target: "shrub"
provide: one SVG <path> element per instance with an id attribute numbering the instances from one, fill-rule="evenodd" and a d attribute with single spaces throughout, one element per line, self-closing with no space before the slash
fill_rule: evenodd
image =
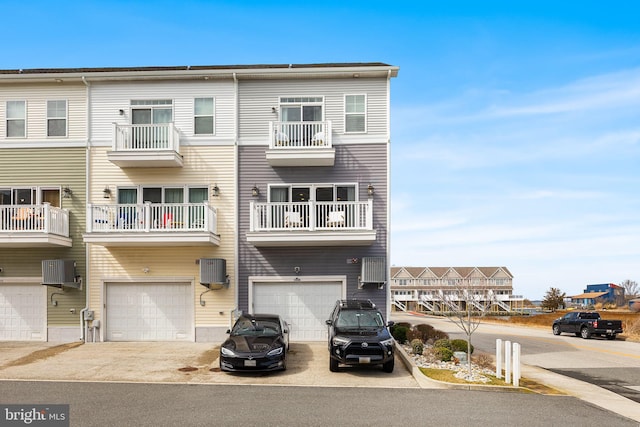
<path id="1" fill-rule="evenodd" d="M 449 339 L 439 339 L 435 341 L 433 345 L 434 348 L 446 348 L 450 350 L 451 350 L 451 343 Z"/>
<path id="2" fill-rule="evenodd" d="M 449 339 L 449 335 L 446 333 L 442 331 L 436 329 L 434 332 L 432 339 L 435 341 L 442 339 Z"/>
<path id="3" fill-rule="evenodd" d="M 411 328 L 407 333 L 407 339 L 410 343 L 411 342 L 417 339 L 423 342 L 421 334 L 416 328 Z"/>
<path id="4" fill-rule="evenodd" d="M 420 324 L 415 326 L 416 333 L 418 333 L 419 334 L 422 341 L 425 342 L 434 335 L 435 328 L 432 326 L 428 324 Z"/>
<path id="5" fill-rule="evenodd" d="M 451 361 L 453 356 L 453 352 L 449 348 L 443 347 L 437 347 L 433 349 L 433 351 L 434 355 L 440 360 L 446 362 Z"/>
<path id="6" fill-rule="evenodd" d="M 468 342 L 466 340 L 462 339 L 455 339 L 450 341 L 452 351 L 461 351 L 466 353 L 467 351 L 467 346 Z M 474 348 L 472 344 L 470 347 L 470 353 L 473 354 Z"/>
<path id="7" fill-rule="evenodd" d="M 412 352 L 415 354 L 420 355 L 423 353 L 424 349 L 424 345 L 422 341 L 418 338 L 411 340 L 411 342 Z"/>
<path id="8" fill-rule="evenodd" d="M 407 334 L 409 330 L 409 328 L 405 326 L 398 326 L 394 325 L 391 331 L 391 333 L 393 337 L 398 343 L 403 344 L 407 341 Z"/>
<path id="9" fill-rule="evenodd" d="M 482 353 L 482 352 L 472 358 L 472 362 L 474 363 L 479 367 L 485 369 L 489 369 L 494 368 L 493 363 L 493 359 L 491 355 L 487 353 Z"/>

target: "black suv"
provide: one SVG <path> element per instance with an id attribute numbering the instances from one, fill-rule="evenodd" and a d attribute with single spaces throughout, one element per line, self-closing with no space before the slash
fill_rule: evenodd
<path id="1" fill-rule="evenodd" d="M 340 363 L 349 365 L 364 364 L 382 364 L 383 370 L 390 373 L 394 370 L 394 341 L 387 327 L 394 325 L 391 321 L 385 324 L 382 314 L 370 300 L 353 300 L 338 300 L 331 314 L 330 320 L 325 321 L 329 328 L 328 339 L 328 344 L 330 355 L 330 371 L 336 372 Z"/>

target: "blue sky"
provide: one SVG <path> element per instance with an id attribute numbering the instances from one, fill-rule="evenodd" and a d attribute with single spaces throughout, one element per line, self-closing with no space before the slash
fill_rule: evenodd
<path id="1" fill-rule="evenodd" d="M 392 80 L 392 203 L 391 264 L 398 266 L 507 266 L 514 275 L 514 293 L 538 300 L 552 285 L 571 295 L 580 293 L 587 284 L 640 280 L 640 95 L 640 3 L 633 1 L 501 1 L 340 1 L 308 2 L 272 1 L 67 1 L 0 1 L 4 21 L 1 69 L 121 66 L 255 64 L 262 63 L 383 62 L 401 67 L 398 78 Z"/>

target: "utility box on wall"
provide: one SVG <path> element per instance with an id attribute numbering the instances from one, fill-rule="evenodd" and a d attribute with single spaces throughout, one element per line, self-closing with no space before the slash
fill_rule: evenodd
<path id="1" fill-rule="evenodd" d="M 381 289 L 386 283 L 387 272 L 386 269 L 386 259 L 383 257 L 362 257 L 362 263 L 360 281 L 360 287 L 369 284 L 375 284 Z"/>
<path id="2" fill-rule="evenodd" d="M 228 287 L 229 283 L 228 277 L 226 273 L 226 260 L 218 258 L 199 258 L 200 272 L 200 283 L 205 286 L 211 289 L 219 289 L 223 287 Z"/>
<path id="3" fill-rule="evenodd" d="M 70 287 L 80 289 L 82 285 L 76 274 L 76 262 L 72 260 L 42 260 L 42 284 L 48 286 L 61 287 Z"/>

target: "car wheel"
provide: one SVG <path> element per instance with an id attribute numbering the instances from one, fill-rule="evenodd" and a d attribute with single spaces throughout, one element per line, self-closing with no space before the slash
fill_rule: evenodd
<path id="1" fill-rule="evenodd" d="M 338 370 L 338 361 L 335 359 L 330 357 L 330 371 L 333 372 L 337 372 Z"/>
<path id="2" fill-rule="evenodd" d="M 552 327 L 553 333 L 555 335 L 560 335 L 561 333 L 559 325 L 553 325 L 553 329 Z"/>
<path id="3" fill-rule="evenodd" d="M 588 339 L 591 337 L 591 333 L 589 331 L 587 327 L 583 327 L 580 332 L 581 337 L 584 339 Z"/>
<path id="4" fill-rule="evenodd" d="M 608 340 L 615 340 L 616 338 L 616 334 L 611 334 L 606 336 Z"/>
<path id="5" fill-rule="evenodd" d="M 394 369 L 394 359 L 391 359 L 391 360 L 383 364 L 383 371 L 387 373 L 392 373 Z"/>

